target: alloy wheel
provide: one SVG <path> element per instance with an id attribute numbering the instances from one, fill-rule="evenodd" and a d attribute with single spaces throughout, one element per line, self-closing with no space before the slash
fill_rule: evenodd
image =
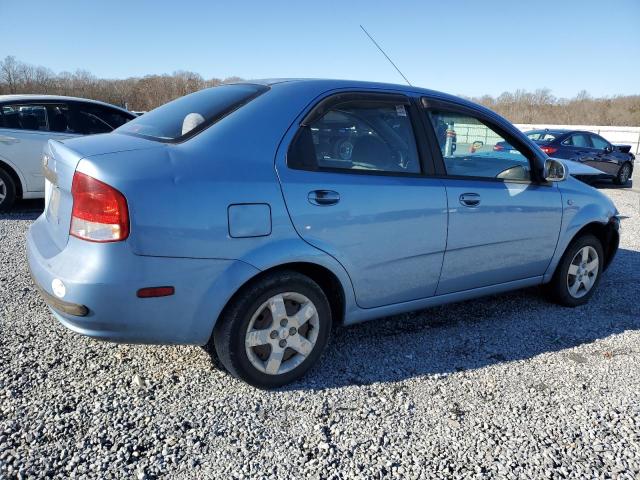
<path id="1" fill-rule="evenodd" d="M 292 370 L 302 363 L 313 350 L 317 342 L 319 330 L 319 319 L 316 307 L 306 296 L 295 292 L 287 292 L 272 296 L 257 309 L 250 320 L 245 337 L 245 347 L 248 358 L 252 365 L 258 370 L 269 375 L 280 375 Z"/>
<path id="2" fill-rule="evenodd" d="M 599 258 L 596 249 L 588 245 L 583 247 L 575 254 L 569 266 L 567 277 L 567 286 L 569 294 L 575 298 L 580 298 L 587 294 L 592 288 L 596 281 L 599 269 Z"/>
<path id="3" fill-rule="evenodd" d="M 3 203 L 7 196 L 7 186 L 4 181 L 0 177 L 0 204 L 2 204 Z"/>
<path id="4" fill-rule="evenodd" d="M 624 164 L 620 173 L 620 180 L 622 184 L 626 183 L 628 180 L 630 176 L 630 167 L 628 164 Z"/>

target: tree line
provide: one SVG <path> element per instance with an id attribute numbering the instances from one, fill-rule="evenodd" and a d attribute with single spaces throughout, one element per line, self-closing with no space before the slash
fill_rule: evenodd
<path id="1" fill-rule="evenodd" d="M 136 111 L 147 111 L 181 96 L 209 87 L 241 80 L 237 77 L 204 79 L 200 74 L 187 71 L 177 71 L 171 74 L 151 75 L 121 79 L 101 79 L 84 70 L 56 73 L 45 67 L 32 65 L 18 60 L 12 56 L 6 56 L 0 63 L 0 94 L 30 93 L 74 96 L 99 100 Z M 487 95 L 470 99 L 499 113 L 514 123 L 588 125 L 640 126 L 640 95 L 633 95 L 593 98 L 584 90 L 571 99 L 555 97 L 548 88 L 531 91 L 519 90 L 503 93 L 496 97 Z"/>

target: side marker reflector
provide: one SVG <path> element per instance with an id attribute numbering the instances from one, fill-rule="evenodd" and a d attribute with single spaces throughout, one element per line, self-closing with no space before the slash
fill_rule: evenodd
<path id="1" fill-rule="evenodd" d="M 171 286 L 165 286 L 161 287 L 151 287 L 139 289 L 137 292 L 137 297 L 142 298 L 149 298 L 162 297 L 174 295 L 175 291 L 175 288 Z"/>

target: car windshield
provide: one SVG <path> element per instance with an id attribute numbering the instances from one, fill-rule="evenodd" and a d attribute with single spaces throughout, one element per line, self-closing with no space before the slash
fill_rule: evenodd
<path id="1" fill-rule="evenodd" d="M 206 89 L 181 97 L 132 120 L 114 131 L 165 142 L 176 142 L 184 140 L 198 133 L 230 113 L 244 105 L 267 90 L 267 86 L 251 84 L 229 84 Z"/>
<path id="2" fill-rule="evenodd" d="M 556 136 L 555 134 L 548 131 L 531 131 L 526 133 L 529 139 L 536 141 L 542 141 L 549 142 L 555 140 Z"/>

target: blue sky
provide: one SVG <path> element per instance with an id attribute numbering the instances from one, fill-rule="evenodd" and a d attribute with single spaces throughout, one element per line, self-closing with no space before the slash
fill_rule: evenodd
<path id="1" fill-rule="evenodd" d="M 239 76 L 245 78 L 288 77 L 322 77 L 359 79 L 402 83 L 401 78 L 357 26 L 362 23 L 415 85 L 463 95 L 499 94 L 503 91 L 549 87 L 556 96 L 572 96 L 584 88 L 594 96 L 640 93 L 640 0 L 529 0 L 383 1 L 234 1 L 140 0 L 79 1 L 0 0 L 3 40 L 0 44 L 0 58 L 10 54 L 29 63 L 43 65 L 55 71 L 85 69 L 100 77 L 116 78 L 191 69 L 207 77 Z"/>

